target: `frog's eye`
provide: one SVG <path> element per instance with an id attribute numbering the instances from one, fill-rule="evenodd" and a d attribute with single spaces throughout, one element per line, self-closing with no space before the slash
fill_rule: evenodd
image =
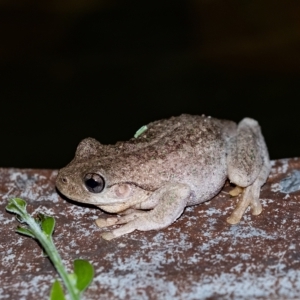
<path id="1" fill-rule="evenodd" d="M 88 191 L 92 193 L 99 193 L 104 189 L 105 183 L 103 177 L 96 173 L 89 173 L 84 176 L 84 183 Z"/>

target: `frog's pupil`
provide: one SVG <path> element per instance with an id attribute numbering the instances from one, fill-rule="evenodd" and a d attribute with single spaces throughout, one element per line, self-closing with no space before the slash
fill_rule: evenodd
<path id="1" fill-rule="evenodd" d="M 84 181 L 85 185 L 88 190 L 89 191 L 93 193 L 99 193 L 104 189 L 104 185 L 105 183 L 103 177 L 98 174 L 94 173 L 89 173 L 85 175 Z"/>

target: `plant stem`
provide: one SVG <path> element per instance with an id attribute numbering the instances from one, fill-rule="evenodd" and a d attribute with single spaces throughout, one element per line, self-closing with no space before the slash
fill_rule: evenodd
<path id="1" fill-rule="evenodd" d="M 21 215 L 24 220 L 29 226 L 35 235 L 38 241 L 39 241 L 50 258 L 66 286 L 67 289 L 70 295 L 71 300 L 80 300 L 80 297 L 71 281 L 71 280 L 68 274 L 65 269 L 60 256 L 55 247 L 51 236 L 47 236 L 42 232 L 40 227 L 37 223 L 31 216 L 26 213 L 26 214 Z"/>

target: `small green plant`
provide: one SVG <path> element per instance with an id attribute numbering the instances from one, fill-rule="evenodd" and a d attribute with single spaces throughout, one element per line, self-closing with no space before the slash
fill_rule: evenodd
<path id="1" fill-rule="evenodd" d="M 138 130 L 137 131 L 134 135 L 134 138 L 137 138 L 145 132 L 148 128 L 145 124 L 144 126 L 143 126 Z"/>
<path id="2" fill-rule="evenodd" d="M 33 238 L 39 241 L 45 252 L 49 257 L 63 281 L 68 291 L 71 300 L 80 300 L 81 293 L 88 287 L 92 280 L 94 275 L 94 270 L 92 265 L 88 261 L 80 259 L 74 260 L 74 273 L 68 273 L 65 268 L 58 252 L 53 242 L 52 236 L 55 225 L 55 218 L 41 214 L 36 218 L 31 217 L 26 210 L 27 203 L 22 199 L 18 198 L 14 198 L 9 200 L 6 210 L 13 213 L 17 214 L 17 218 L 20 223 L 25 223 L 29 226 L 24 227 L 18 226 L 16 232 Z M 59 281 L 56 279 L 52 286 L 50 294 L 50 300 L 65 300 L 63 289 Z"/>

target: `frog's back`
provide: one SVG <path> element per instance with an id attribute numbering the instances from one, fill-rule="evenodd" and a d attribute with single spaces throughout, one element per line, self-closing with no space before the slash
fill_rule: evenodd
<path id="1" fill-rule="evenodd" d="M 224 147 L 224 142 L 236 131 L 236 124 L 231 121 L 218 119 L 204 116 L 183 114 L 177 117 L 172 117 L 168 119 L 158 120 L 147 125 L 148 129 L 140 137 L 134 140 L 131 138 L 130 143 L 138 144 L 141 148 L 153 146 L 163 152 L 167 151 L 167 153 L 176 152 L 180 150 L 185 150 L 188 148 L 192 148 L 196 151 L 202 151 L 205 149 L 212 149 L 216 150 L 215 147 Z"/>
<path id="2" fill-rule="evenodd" d="M 203 141 L 212 142 L 210 141 L 220 139 L 220 136 L 225 137 L 236 129 L 236 124 L 231 121 L 218 119 L 209 117 L 196 115 L 182 114 L 182 115 L 152 122 L 148 124 L 146 131 L 136 138 L 133 138 L 126 143 L 127 145 L 134 144 L 136 148 L 144 148 L 158 143 L 159 147 L 166 145 L 166 141 L 173 141 L 180 140 L 181 144 L 188 143 L 196 144 L 199 139 Z"/>
<path id="3" fill-rule="evenodd" d="M 143 126 L 145 129 L 142 133 L 126 142 L 119 142 L 114 145 L 104 145 L 101 154 L 102 158 L 109 156 L 113 157 L 125 155 L 135 152 L 142 152 L 146 154 L 148 148 L 152 149 L 156 148 L 162 150 L 161 152 L 167 151 L 171 152 L 176 151 L 185 145 L 189 145 L 193 147 L 203 147 L 210 144 L 227 137 L 235 130 L 236 125 L 234 122 L 226 120 L 222 120 L 209 117 L 196 115 L 182 114 L 183 115 L 155 121 Z"/>
<path id="4" fill-rule="evenodd" d="M 156 121 L 147 125 L 148 129 L 138 137 L 122 144 L 123 154 L 114 157 L 115 172 L 114 177 L 117 181 L 122 181 L 124 176 L 126 176 L 126 181 L 135 182 L 146 189 L 154 190 L 160 187 L 164 182 L 173 181 L 184 183 L 190 186 L 194 194 L 198 196 L 204 201 L 211 198 L 222 186 L 227 177 L 226 156 L 226 140 L 234 131 L 236 126 L 234 122 L 202 116 L 182 115 L 177 117 L 173 117 L 169 119 Z M 195 199 L 192 199 L 189 204 L 197 203 Z"/>

